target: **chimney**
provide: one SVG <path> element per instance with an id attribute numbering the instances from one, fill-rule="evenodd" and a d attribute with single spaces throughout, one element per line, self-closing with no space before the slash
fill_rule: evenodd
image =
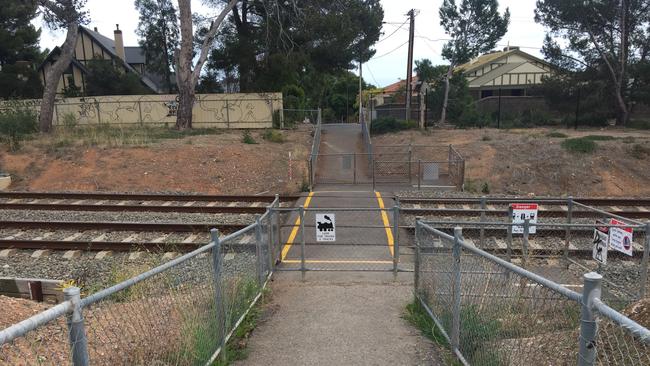
<path id="1" fill-rule="evenodd" d="M 116 29 L 114 32 L 115 51 L 118 57 L 119 57 L 123 60 L 125 60 L 125 54 L 123 40 L 122 33 L 120 29 L 119 28 L 119 24 L 116 24 Z"/>

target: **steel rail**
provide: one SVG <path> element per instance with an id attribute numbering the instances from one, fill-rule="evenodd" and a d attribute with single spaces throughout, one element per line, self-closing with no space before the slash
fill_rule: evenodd
<path id="1" fill-rule="evenodd" d="M 71 204 L 49 203 L 18 203 L 0 202 L 0 210 L 46 210 L 69 211 L 104 211 L 127 212 L 168 212 L 191 213 L 202 213 L 206 214 L 219 213 L 261 214 L 266 211 L 266 207 L 261 206 L 257 207 L 247 206 L 209 206 L 149 205 L 141 205 L 95 204 Z"/>
<path id="2" fill-rule="evenodd" d="M 223 232 L 232 232 L 246 227 L 248 225 L 240 224 L 228 224 L 190 223 L 154 223 L 148 222 L 144 223 L 136 222 L 98 222 L 76 221 L 40 221 L 0 220 L 0 228 L 35 229 L 64 230 L 102 230 L 125 231 L 148 232 L 207 232 L 212 228 L 216 228 Z"/>
<path id="3" fill-rule="evenodd" d="M 156 201 L 199 201 L 230 202 L 265 202 L 272 203 L 276 197 L 272 195 L 217 195 L 195 194 L 171 194 L 149 193 L 128 193 L 66 192 L 38 192 L 16 191 L 1 191 L 0 198 L 13 199 L 65 199 L 88 200 L 114 200 L 129 201 L 133 200 Z M 301 195 L 284 195 L 279 197 L 282 202 L 293 201 L 299 199 Z"/>
<path id="4" fill-rule="evenodd" d="M 205 243 L 185 243 L 177 242 L 171 243 L 149 242 L 126 242 L 104 241 L 95 242 L 87 241 L 43 240 L 0 239 L 0 249 L 40 250 L 39 249 L 62 251 L 67 250 L 100 251 L 128 252 L 135 250 L 144 250 L 152 252 L 174 251 L 177 252 L 190 252 L 207 244 Z M 255 244 L 235 243 L 223 244 L 224 250 L 237 253 L 242 252 L 250 252 L 255 250 Z"/>

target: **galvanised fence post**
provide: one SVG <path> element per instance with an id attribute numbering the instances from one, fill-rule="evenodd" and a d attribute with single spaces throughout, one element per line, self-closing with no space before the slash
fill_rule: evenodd
<path id="1" fill-rule="evenodd" d="M 67 319 L 66 321 L 69 333 L 69 342 L 72 358 L 72 364 L 75 366 L 85 366 L 89 364 L 88 347 L 84 324 L 84 320 L 81 307 L 80 288 L 76 287 L 70 287 L 65 289 L 64 290 L 64 300 L 72 302 L 72 313 L 67 315 Z"/>
<path id="2" fill-rule="evenodd" d="M 305 230 L 304 219 L 305 213 L 304 206 L 300 206 L 299 210 L 300 220 L 301 243 L 300 253 L 301 257 L 301 278 L 304 282 L 305 278 L 306 267 L 305 250 Z"/>
<path id="3" fill-rule="evenodd" d="M 648 265 L 650 254 L 650 222 L 647 222 L 645 226 L 645 239 L 643 256 L 641 264 L 640 279 L 640 285 L 639 298 L 643 298 L 645 297 L 648 284 Z"/>
<path id="4" fill-rule="evenodd" d="M 591 366 L 595 364 L 597 353 L 596 345 L 597 329 L 597 324 L 593 309 L 594 309 L 594 299 L 600 299 L 601 295 L 601 290 L 602 276 L 594 271 L 583 275 L 583 290 L 581 304 L 581 318 L 579 344 L 578 366 Z"/>
<path id="5" fill-rule="evenodd" d="M 257 213 L 255 220 L 256 220 L 255 233 L 256 257 L 256 271 L 258 284 L 261 288 L 264 282 L 264 268 L 263 270 L 264 262 L 262 252 L 262 241 L 261 216 Z"/>
<path id="6" fill-rule="evenodd" d="M 274 210 L 276 204 L 274 204 L 268 208 L 269 212 L 268 220 L 269 224 L 268 240 L 267 245 L 268 243 L 269 270 L 274 272 L 275 266 L 275 247 L 274 243 L 275 233 L 274 227 L 275 217 L 277 215 L 277 211 Z M 276 193 L 274 202 L 277 202 L 279 205 L 279 195 Z"/>
<path id="7" fill-rule="evenodd" d="M 374 160 L 371 154 L 371 165 L 372 183 L 373 191 L 374 191 L 376 186 L 375 169 L 376 162 Z"/>
<path id="8" fill-rule="evenodd" d="M 572 195 L 567 198 L 567 224 L 569 224 L 566 229 L 564 251 L 563 255 L 566 262 L 567 268 L 569 265 L 569 249 L 571 237 L 571 228 L 573 209 L 574 204 Z"/>
<path id="9" fill-rule="evenodd" d="M 399 198 L 396 198 L 396 202 L 393 208 L 393 227 L 394 225 L 393 232 L 394 241 L 393 252 L 393 268 L 394 276 L 397 276 L 398 271 L 399 255 L 399 213 L 400 209 L 399 204 Z"/>
<path id="10" fill-rule="evenodd" d="M 221 245 L 219 237 L 219 233 L 217 229 L 214 228 L 210 230 L 211 241 L 215 244 L 212 250 L 212 259 L 215 293 L 215 303 L 218 331 L 220 348 L 221 350 L 220 355 L 221 359 L 225 361 L 227 359 L 226 350 L 226 326 L 224 304 L 221 282 L 222 263 L 221 254 Z"/>
<path id="11" fill-rule="evenodd" d="M 460 350 L 460 322 L 461 300 L 461 247 L 460 243 L 462 236 L 462 228 L 456 227 L 454 231 L 453 260 L 453 285 L 452 292 L 453 296 L 452 311 L 452 318 L 451 341 L 452 350 Z"/>
<path id="12" fill-rule="evenodd" d="M 513 209 L 511 205 L 510 207 L 509 205 L 508 210 L 507 231 L 506 245 L 507 247 L 507 261 L 511 263 L 512 257 L 512 243 L 513 239 L 512 228 Z"/>
<path id="13" fill-rule="evenodd" d="M 485 212 L 486 208 L 486 198 L 485 196 L 481 196 L 480 205 L 481 210 L 480 217 L 480 222 L 482 223 L 486 221 L 486 216 Z M 484 241 L 485 227 L 481 223 L 480 228 L 480 237 L 479 244 L 481 248 L 484 248 Z"/>
<path id="14" fill-rule="evenodd" d="M 421 190 L 421 186 L 422 172 L 421 165 L 421 161 L 419 158 L 418 163 L 418 190 Z"/>
<path id="15" fill-rule="evenodd" d="M 529 219 L 525 219 L 524 222 L 522 248 L 522 267 L 525 268 L 527 267 L 528 255 L 529 243 L 530 221 Z"/>
<path id="16" fill-rule="evenodd" d="M 417 216 L 415 222 L 415 245 L 414 268 L 414 292 L 416 297 L 419 296 L 419 290 L 420 268 L 420 260 L 421 262 L 420 253 L 420 248 L 421 226 L 421 217 Z"/>

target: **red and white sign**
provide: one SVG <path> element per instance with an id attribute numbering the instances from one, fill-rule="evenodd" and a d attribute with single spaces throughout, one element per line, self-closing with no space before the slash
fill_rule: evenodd
<path id="1" fill-rule="evenodd" d="M 511 203 L 512 211 L 512 223 L 515 224 L 512 228 L 512 234 L 524 234 L 524 229 L 523 224 L 527 218 L 530 224 L 536 224 L 538 216 L 538 204 L 532 203 Z M 529 228 L 529 234 L 533 234 L 536 233 L 536 225 L 531 225 Z"/>
<path id="2" fill-rule="evenodd" d="M 610 227 L 609 232 L 609 245 L 611 248 L 628 255 L 629 256 L 633 256 L 633 229 L 630 227 Z M 627 225 L 626 223 L 615 219 L 611 219 L 610 222 L 611 225 Z"/>

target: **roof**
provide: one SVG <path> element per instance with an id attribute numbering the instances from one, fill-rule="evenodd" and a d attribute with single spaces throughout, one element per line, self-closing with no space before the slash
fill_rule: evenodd
<path id="1" fill-rule="evenodd" d="M 499 60 L 507 56 L 514 54 L 518 54 L 524 57 L 549 66 L 552 67 L 552 65 L 545 61 L 528 53 L 524 52 L 517 48 L 511 48 L 511 49 L 502 51 L 498 51 L 484 54 L 464 64 L 460 65 L 455 68 L 455 71 L 463 70 L 466 74 L 470 72 L 483 67 L 488 64 Z"/>
<path id="2" fill-rule="evenodd" d="M 406 80 L 401 80 L 397 82 L 389 85 L 383 88 L 382 88 L 384 93 L 387 94 L 396 93 L 401 89 L 405 88 L 406 84 Z M 418 81 L 419 80 L 417 75 L 413 75 L 415 76 L 412 76 L 411 81 L 412 85 L 416 85 Z"/>

